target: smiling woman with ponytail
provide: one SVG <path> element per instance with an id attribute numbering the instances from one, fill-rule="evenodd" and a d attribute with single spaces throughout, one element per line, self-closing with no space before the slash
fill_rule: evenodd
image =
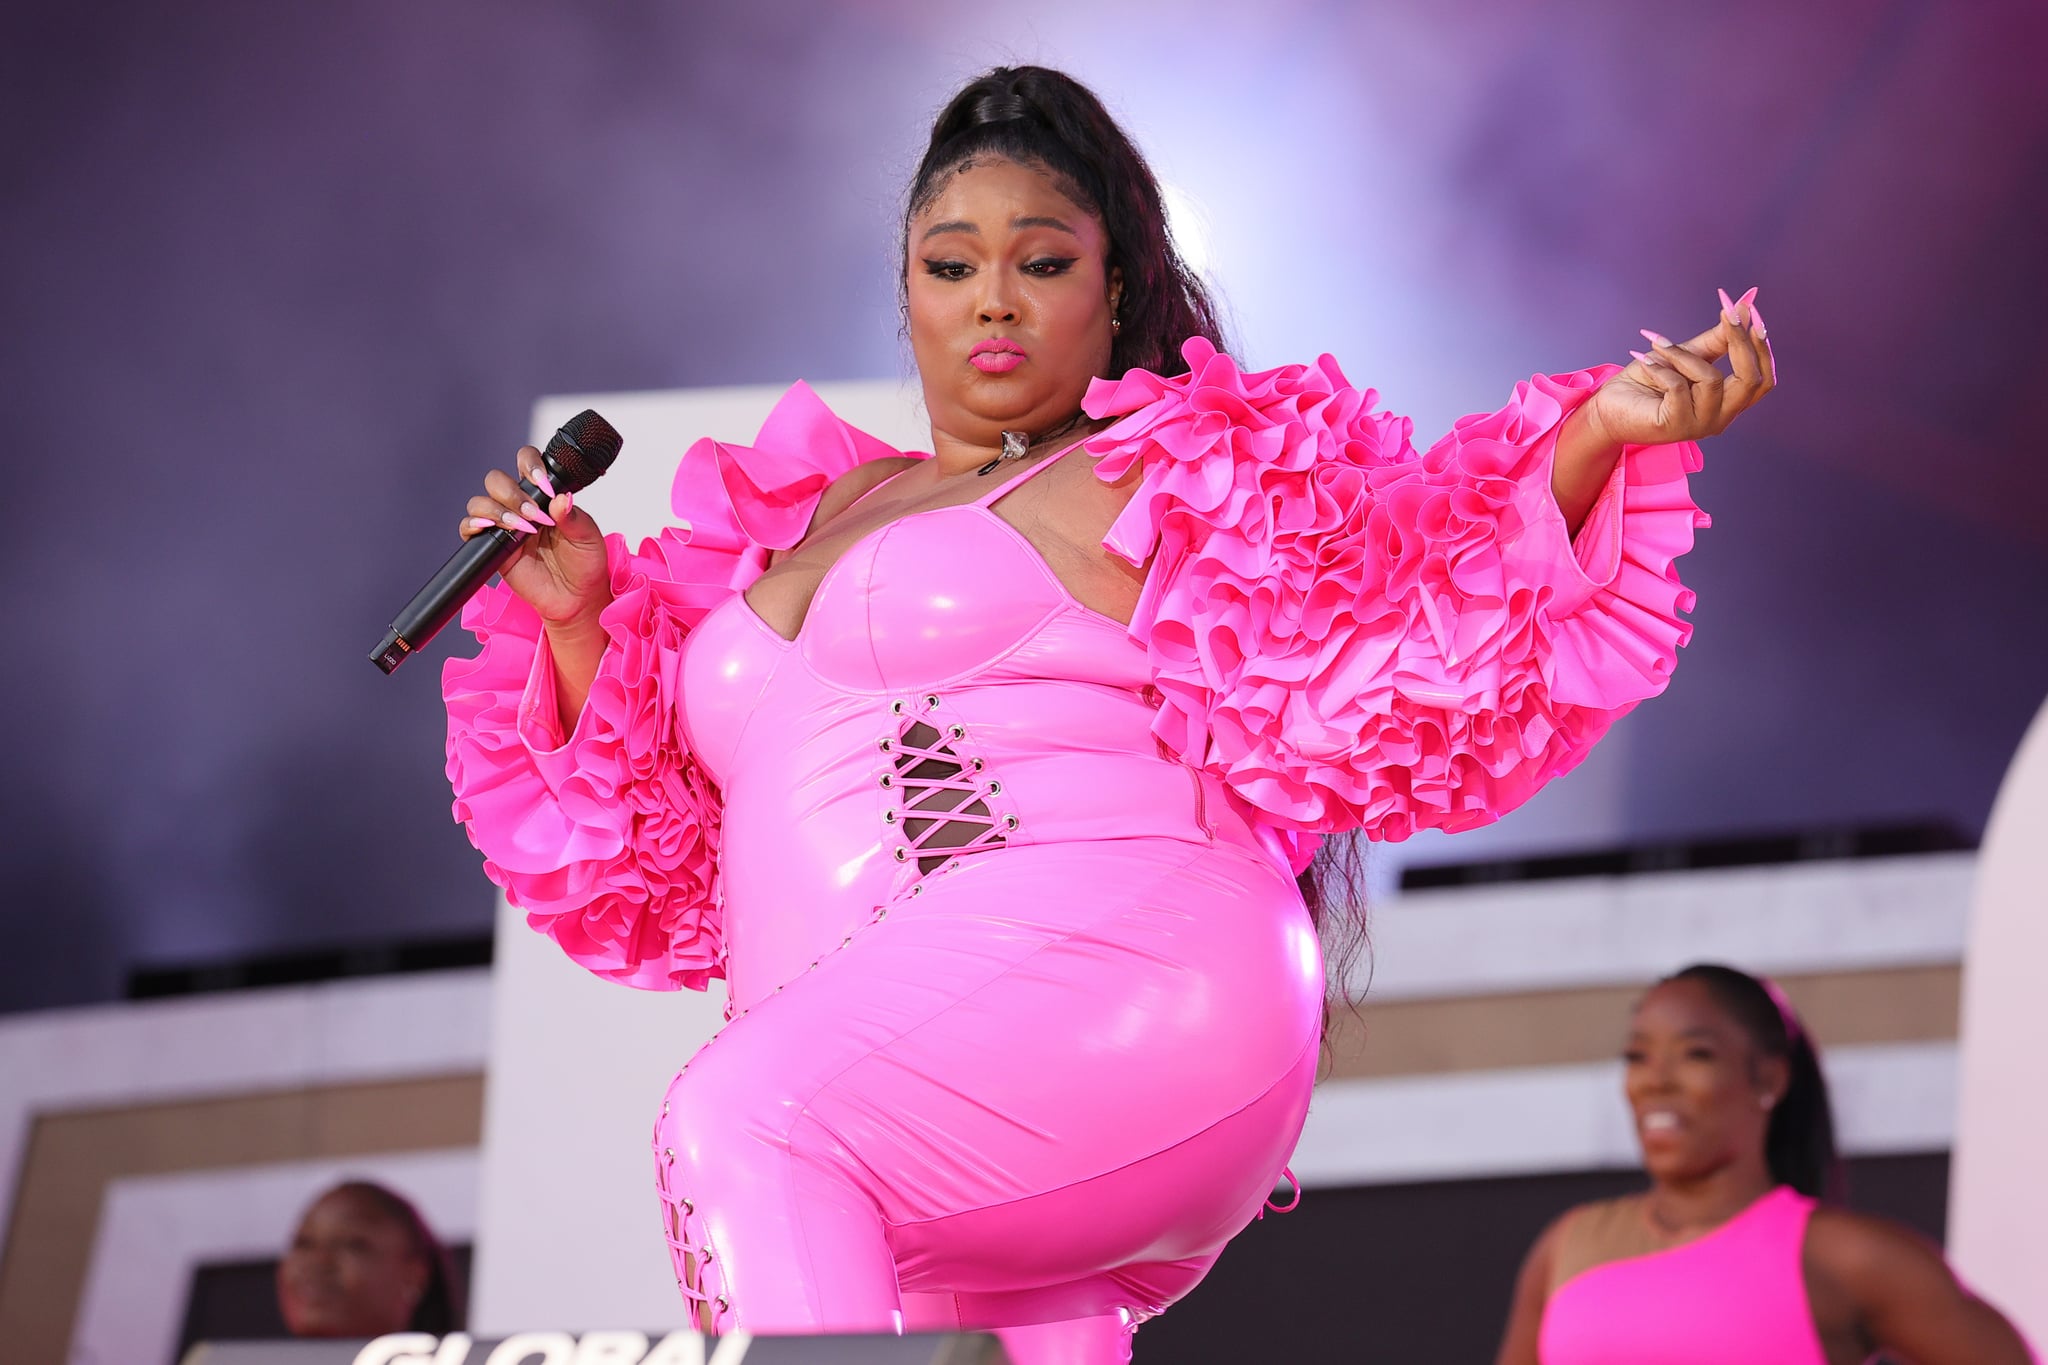
<path id="1" fill-rule="evenodd" d="M 1638 1002 L 1627 1039 L 1625 1087 L 1651 1185 L 1644 1194 L 1577 1207 L 1556 1220 L 1532 1248 L 1521 1274 L 1498 1365 L 1851 1365 L 1884 1350 L 1915 1365 L 2028 1365 L 2028 1349 L 2003 1316 L 1959 1286 L 1937 1252 L 1891 1222 L 1847 1211 L 1828 1090 L 1813 1037 L 1777 983 L 1719 964 L 1696 964 L 1662 980 Z"/>

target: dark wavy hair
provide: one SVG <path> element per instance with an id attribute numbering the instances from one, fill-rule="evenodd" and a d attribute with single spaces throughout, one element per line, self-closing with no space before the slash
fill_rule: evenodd
<path id="1" fill-rule="evenodd" d="M 464 1326 L 464 1302 L 451 1256 L 410 1201 L 384 1185 L 356 1178 L 336 1186 L 330 1193 L 343 1194 L 362 1201 L 381 1216 L 399 1225 L 410 1242 L 412 1252 L 428 1267 L 428 1281 L 405 1330 L 445 1335 Z"/>
<path id="2" fill-rule="evenodd" d="M 1739 1025 L 1761 1055 L 1783 1058 L 1788 1066 L 1788 1087 L 1772 1111 L 1766 1134 L 1766 1159 L 1773 1179 L 1811 1198 L 1841 1203 L 1846 1186 L 1838 1152 L 1827 1085 L 1813 1038 L 1779 991 L 1765 980 L 1724 964 L 1700 963 L 1686 967 L 1663 980 L 1695 982 Z"/>
<path id="3" fill-rule="evenodd" d="M 1203 281 L 1189 268 L 1174 244 L 1158 182 L 1143 156 L 1092 90 L 1062 72 L 1036 66 L 996 67 L 971 80 L 940 111 L 909 189 L 903 216 L 903 272 L 898 284 L 907 300 L 909 222 L 939 194 L 953 175 L 979 159 L 1004 159 L 1043 170 L 1055 178 L 1067 196 L 1098 219 L 1108 240 L 1106 268 L 1123 272 L 1118 319 L 1107 379 L 1139 367 L 1167 377 L 1187 371 L 1179 349 L 1188 338 L 1201 336 L 1228 351 L 1217 305 Z M 1350 971 L 1366 945 L 1363 857 L 1351 836 L 1330 838 L 1299 883 L 1324 945 L 1327 978 L 1332 996 L 1347 1000 Z"/>

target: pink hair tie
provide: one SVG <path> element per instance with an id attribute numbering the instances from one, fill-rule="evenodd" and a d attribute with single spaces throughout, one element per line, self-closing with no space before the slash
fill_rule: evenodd
<path id="1" fill-rule="evenodd" d="M 1760 976 L 1756 978 L 1773 1003 L 1779 1015 L 1789 1043 L 1796 1043 L 1804 1034 L 1795 1010 L 1788 997 L 1775 981 L 1767 977 Z"/>

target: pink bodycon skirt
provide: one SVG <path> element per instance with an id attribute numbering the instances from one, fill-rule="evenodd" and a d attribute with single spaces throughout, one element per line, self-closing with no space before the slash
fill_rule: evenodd
<path id="1" fill-rule="evenodd" d="M 1018 1359 L 1127 1360 L 1131 1328 L 1188 1292 L 1273 1190 L 1305 1119 L 1317 1057 L 1323 977 L 1315 935 L 1292 880 L 1259 853 L 1230 845 L 1157 837 L 1004 848 L 960 857 L 908 888 L 830 953 L 739 1015 L 674 1078 L 654 1132 L 655 1165 L 679 1281 L 708 1325 L 767 1333 L 999 1327 Z"/>

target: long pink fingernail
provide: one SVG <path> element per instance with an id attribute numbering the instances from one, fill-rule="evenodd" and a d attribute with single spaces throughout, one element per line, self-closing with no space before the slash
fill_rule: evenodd
<path id="1" fill-rule="evenodd" d="M 1640 334 L 1648 340 L 1655 346 L 1668 347 L 1672 346 L 1670 340 L 1659 333 L 1649 329 L 1640 329 Z"/>
<path id="2" fill-rule="evenodd" d="M 1760 340 L 1767 339 L 1768 335 L 1765 323 L 1753 300 L 1748 304 L 1753 335 Z"/>
<path id="3" fill-rule="evenodd" d="M 555 520 L 533 503 L 529 501 L 521 504 L 520 513 L 531 520 L 550 526 L 556 525 Z"/>
<path id="4" fill-rule="evenodd" d="M 1747 306 L 1752 304 L 1758 292 L 1758 287 L 1752 287 L 1742 296 L 1736 301 L 1738 306 Z"/>
<path id="5" fill-rule="evenodd" d="M 1628 353 L 1638 362 L 1646 366 L 1653 366 L 1659 363 L 1655 356 L 1639 351 L 1632 350 Z"/>
<path id="6" fill-rule="evenodd" d="M 527 476 L 529 482 L 539 489 L 552 500 L 556 495 L 556 491 L 550 480 L 544 467 L 537 465 Z"/>
<path id="7" fill-rule="evenodd" d="M 574 510 L 573 493 L 566 491 L 551 499 L 551 504 L 555 509 L 559 517 L 565 517 Z"/>
<path id="8" fill-rule="evenodd" d="M 1724 312 L 1732 322 L 1736 319 L 1736 303 L 1724 288 L 1718 288 L 1717 292 Z"/>
<path id="9" fill-rule="evenodd" d="M 537 534 L 538 528 L 531 522 L 516 514 L 506 513 L 504 519 L 506 523 L 528 534 Z"/>
<path id="10" fill-rule="evenodd" d="M 472 517 L 467 520 L 466 525 L 474 529 L 483 530 L 497 529 L 498 523 L 487 518 L 477 517 Z"/>

